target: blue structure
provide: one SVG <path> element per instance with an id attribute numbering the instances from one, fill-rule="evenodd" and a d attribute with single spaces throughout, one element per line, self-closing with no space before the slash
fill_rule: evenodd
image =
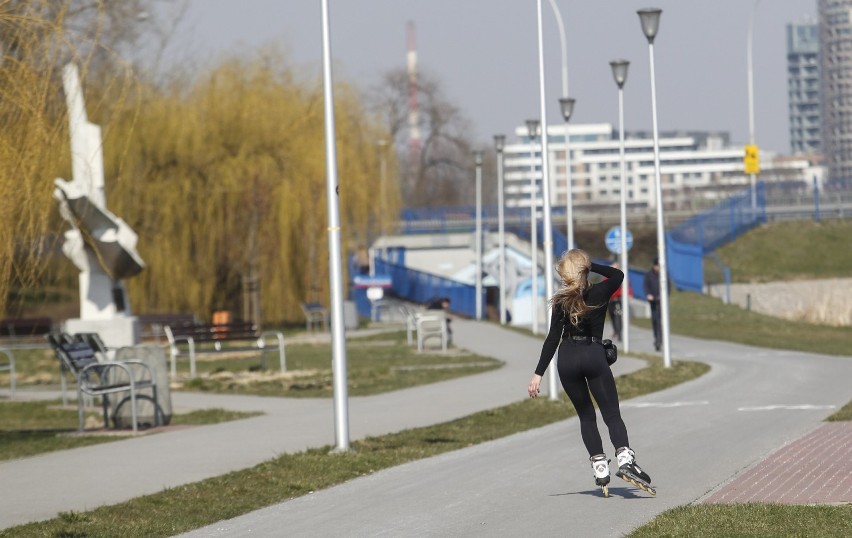
<path id="1" fill-rule="evenodd" d="M 759 181 L 756 185 L 756 207 L 752 207 L 751 189 L 746 189 L 730 197 L 713 208 L 692 218 L 666 233 L 666 251 L 669 275 L 678 289 L 703 293 L 703 257 L 716 249 L 766 221 L 766 207 L 765 184 Z"/>

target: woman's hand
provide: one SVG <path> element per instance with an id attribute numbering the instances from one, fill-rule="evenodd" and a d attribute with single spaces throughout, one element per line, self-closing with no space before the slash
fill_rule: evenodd
<path id="1" fill-rule="evenodd" d="M 539 393 L 542 376 L 538 375 L 539 374 L 534 374 L 528 385 L 528 393 L 531 398 L 536 398 Z"/>

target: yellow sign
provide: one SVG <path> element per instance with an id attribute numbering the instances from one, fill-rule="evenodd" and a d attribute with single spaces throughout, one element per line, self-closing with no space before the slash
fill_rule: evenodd
<path id="1" fill-rule="evenodd" d="M 760 174 L 759 150 L 757 145 L 750 144 L 745 146 L 744 151 L 744 170 L 745 174 Z"/>

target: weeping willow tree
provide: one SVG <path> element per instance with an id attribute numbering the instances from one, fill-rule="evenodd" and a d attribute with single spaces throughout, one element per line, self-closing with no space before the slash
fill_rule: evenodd
<path id="1" fill-rule="evenodd" d="M 229 60 L 194 82 L 177 84 L 166 90 L 149 89 L 142 93 L 138 115 L 130 115 L 111 130 L 111 136 L 128 140 L 125 146 L 106 144 L 110 207 L 140 235 L 138 249 L 148 268 L 128 283 L 135 311 L 190 311 L 207 318 L 216 310 L 240 311 L 244 280 L 250 276 L 260 281 L 262 319 L 276 321 L 301 319 L 300 302 L 328 299 L 328 264 L 325 157 L 321 85 L 300 83 L 275 54 L 263 53 L 255 60 Z M 388 137 L 364 108 L 356 91 L 343 85 L 336 88 L 339 190 L 343 237 L 354 243 L 368 241 L 381 207 L 395 215 L 400 205 L 397 188 L 379 190 L 379 161 L 375 141 Z M 378 199 L 383 191 L 387 200 Z"/>
<path id="2" fill-rule="evenodd" d="M 115 53 L 115 48 L 139 37 L 132 30 L 136 22 L 135 11 L 143 8 L 150 0 L 134 0 L 119 3 L 96 0 L 0 0 L 0 316 L 16 310 L 34 288 L 59 278 L 55 275 L 44 278 L 63 226 L 57 218 L 56 203 L 52 200 L 53 178 L 59 176 L 68 177 L 70 163 L 66 109 L 61 87 L 60 67 L 70 61 L 76 62 L 85 73 L 96 65 L 99 72 L 97 93 L 103 98 L 96 105 L 102 118 L 123 107 L 123 97 L 130 87 L 130 72 Z"/>

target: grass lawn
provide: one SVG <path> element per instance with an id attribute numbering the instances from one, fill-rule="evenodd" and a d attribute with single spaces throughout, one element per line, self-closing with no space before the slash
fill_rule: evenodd
<path id="1" fill-rule="evenodd" d="M 735 241 L 721 247 L 716 252 L 723 263 L 731 268 L 731 281 L 742 283 L 809 279 L 852 278 L 852 251 L 849 247 L 849 238 L 852 233 L 852 220 L 833 219 L 817 223 L 810 220 L 771 222 L 750 231 Z M 715 264 L 708 260 L 705 264 L 705 270 L 708 280 L 715 282 L 723 281 Z"/>
<path id="2" fill-rule="evenodd" d="M 185 354 L 178 361 L 178 378 L 172 380 L 172 390 L 201 391 L 228 394 L 242 394 L 287 397 L 332 397 L 333 391 L 330 343 L 293 343 L 286 346 L 287 372 L 280 372 L 275 354 L 268 354 L 269 370 L 260 370 L 260 353 L 242 353 L 228 355 L 226 351 L 215 354 L 199 355 L 197 359 L 198 378 L 188 379 L 188 361 Z M 351 396 L 371 395 L 483 372 L 499 368 L 502 362 L 473 354 L 451 347 L 446 354 L 431 347 L 420 353 L 407 344 L 405 331 L 393 331 L 365 337 L 351 337 L 347 339 L 348 390 Z M 16 353 L 18 387 L 48 386 L 53 388 L 59 384 L 58 361 L 50 350 L 29 350 Z M 0 373 L 0 386 L 8 385 L 8 373 Z"/>
<path id="3" fill-rule="evenodd" d="M 852 356 L 852 327 L 835 327 L 790 321 L 746 310 L 734 305 L 725 305 L 721 300 L 697 293 L 673 291 L 670 297 L 671 332 L 692 337 L 723 340 L 761 347 L 836 355 Z M 650 321 L 646 319 L 637 319 L 632 322 L 641 327 L 650 328 Z"/>
<path id="4" fill-rule="evenodd" d="M 99 435 L 95 434 L 77 435 L 78 417 L 76 405 L 63 407 L 61 400 L 49 401 L 12 401 L 0 401 L 0 461 L 32 456 L 37 454 L 124 439 L 133 435 L 128 431 L 127 435 Z M 257 414 L 214 409 L 172 415 L 171 425 L 204 425 L 245 418 Z M 102 419 L 99 412 L 86 412 L 87 419 L 102 425 Z"/>
<path id="5" fill-rule="evenodd" d="M 826 421 L 833 422 L 848 421 L 852 421 L 852 400 L 843 407 L 835 413 L 827 418 Z"/>
<path id="6" fill-rule="evenodd" d="M 852 505 L 832 506 L 798 506 L 759 504 L 709 505 L 700 504 L 680 507 L 667 511 L 630 534 L 630 538 L 690 537 L 713 538 L 747 537 L 752 538 L 804 537 L 837 538 L 852 536 Z"/>
<path id="7" fill-rule="evenodd" d="M 236 472 L 84 513 L 65 513 L 51 520 L 0 531 L 0 536 L 73 536 L 112 537 L 120 527 L 123 536 L 170 536 L 238 515 L 399 464 L 488 441 L 565 419 L 575 414 L 567 400 L 554 402 L 543 397 L 479 413 L 455 421 L 352 442 L 352 451 L 342 454 L 332 453 L 332 447 L 318 448 L 295 454 L 286 454 L 247 470 Z M 675 360 L 672 368 L 663 368 L 659 358 L 652 357 L 648 368 L 617 378 L 621 398 L 627 399 L 696 378 L 709 370 L 705 364 Z"/>
<path id="8" fill-rule="evenodd" d="M 351 337 L 346 340 L 348 392 L 353 396 L 371 395 L 483 372 L 499 368 L 503 362 L 494 359 L 480 356 L 450 347 L 447 353 L 427 348 L 422 354 L 408 344 L 405 331 L 395 331 L 364 337 Z M 199 377 L 192 380 L 184 380 L 175 385 L 175 390 L 206 391 L 219 393 L 290 397 L 331 397 L 333 393 L 333 377 L 331 367 L 332 346 L 328 343 L 301 343 L 286 345 L 287 373 L 277 371 L 277 362 L 268 372 L 257 371 L 257 358 L 204 359 L 197 362 Z"/>

